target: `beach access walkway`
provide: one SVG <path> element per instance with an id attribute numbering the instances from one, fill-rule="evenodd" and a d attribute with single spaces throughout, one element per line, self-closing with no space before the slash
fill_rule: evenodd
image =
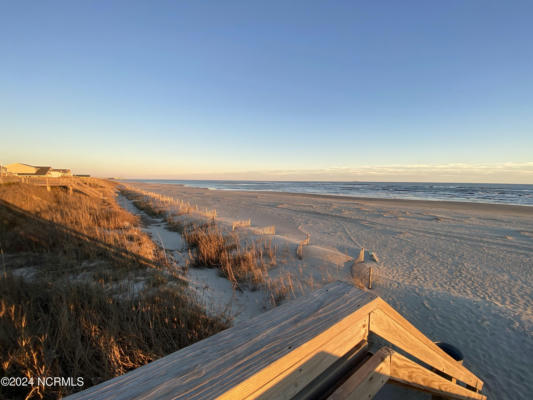
<path id="1" fill-rule="evenodd" d="M 458 399 L 486 399 L 481 393 L 483 382 L 465 367 L 447 354 L 380 298 L 371 293 L 342 282 L 334 282 L 303 297 L 293 300 L 251 319 L 137 369 L 68 397 L 69 400 L 90 399 L 342 399 L 371 399 L 385 384 L 394 384 L 441 398 Z"/>

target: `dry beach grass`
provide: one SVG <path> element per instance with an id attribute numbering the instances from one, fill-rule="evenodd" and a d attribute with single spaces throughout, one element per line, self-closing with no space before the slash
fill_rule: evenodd
<path id="1" fill-rule="evenodd" d="M 120 192 L 134 202 L 135 206 L 151 216 L 165 218 L 168 228 L 182 234 L 191 250 L 191 265 L 197 267 L 218 268 L 221 274 L 233 283 L 234 288 L 240 289 L 244 286 L 252 289 L 265 288 L 274 288 L 275 284 L 268 277 L 268 269 L 276 265 L 276 249 L 271 240 L 265 239 L 261 237 L 250 240 L 245 240 L 236 232 L 236 228 L 250 225 L 250 220 L 244 223 L 240 221 L 236 224 L 232 224 L 231 229 L 224 229 L 215 221 L 216 211 L 212 212 L 198 212 L 196 208 L 185 202 L 181 201 L 177 204 L 186 204 L 186 206 L 175 209 L 171 205 L 176 203 L 146 191 L 140 191 L 128 185 Z M 186 214 L 193 217 L 185 220 L 178 218 Z M 284 291 L 276 289 L 280 293 Z M 279 294 L 275 298 L 280 298 Z"/>
<path id="2" fill-rule="evenodd" d="M 216 267 L 236 287 L 247 283 L 252 289 L 257 289 L 267 281 L 268 269 L 276 264 L 276 254 L 271 241 L 258 239 L 247 244 L 243 244 L 237 235 L 223 232 L 215 222 L 188 226 L 183 233 L 188 244 L 194 249 L 193 264 L 199 266 Z"/>
<path id="3" fill-rule="evenodd" d="M 105 181 L 84 182 L 79 180 L 71 191 L 63 187 L 40 187 L 28 184 L 0 185 L 0 247 L 2 254 L 0 274 L 0 365 L 3 376 L 14 377 L 65 376 L 84 377 L 84 387 L 1 387 L 1 398 L 54 398 L 114 377 L 210 335 L 226 327 L 228 323 L 224 317 L 208 316 L 188 289 L 181 277 L 174 273 L 164 252 L 140 229 L 138 218 L 122 209 L 115 202 L 115 184 Z"/>

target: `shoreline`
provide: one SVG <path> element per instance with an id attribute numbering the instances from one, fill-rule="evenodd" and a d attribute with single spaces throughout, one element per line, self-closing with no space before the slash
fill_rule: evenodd
<path id="1" fill-rule="evenodd" d="M 249 191 L 235 190 L 213 189 L 207 189 L 205 190 L 228 191 L 236 193 L 248 193 L 261 194 L 270 193 L 274 195 L 281 195 L 298 196 L 310 198 L 316 198 L 341 200 L 363 202 L 367 202 L 375 204 L 380 202 L 387 203 L 387 205 L 412 205 L 425 206 L 433 209 L 435 205 L 448 206 L 442 208 L 458 210 L 462 208 L 466 210 L 475 205 L 477 210 L 492 211 L 499 209 L 499 211 L 514 212 L 518 214 L 533 215 L 533 206 L 511 204 L 462 201 L 419 199 L 384 198 L 374 197 L 367 197 L 326 194 L 305 193 L 295 192 L 265 191 Z M 195 187 L 195 189 L 205 189 Z"/>
<path id="2" fill-rule="evenodd" d="M 162 185 L 177 186 L 190 189 L 214 192 L 242 194 L 265 195 L 275 196 L 284 195 L 294 197 L 325 199 L 360 202 L 366 202 L 374 204 L 385 203 L 382 205 L 403 205 L 420 206 L 424 208 L 434 208 L 439 205 L 441 209 L 460 211 L 471 211 L 474 206 L 476 211 L 499 212 L 510 212 L 516 215 L 524 215 L 533 216 L 533 205 L 528 205 L 478 202 L 455 200 L 389 198 L 354 196 L 330 194 L 297 192 L 291 192 L 268 190 L 243 190 L 208 188 L 170 182 L 166 183 L 156 182 L 152 182 L 144 180 L 122 180 L 118 182 L 147 184 L 150 185 Z"/>
<path id="3" fill-rule="evenodd" d="M 180 186 L 186 188 L 219 192 L 244 193 L 281 195 L 304 196 L 311 198 L 330 198 L 338 200 L 344 200 L 365 201 L 377 203 L 381 201 L 389 203 L 407 204 L 432 205 L 439 204 L 448 205 L 457 209 L 463 206 L 496 207 L 502 207 L 502 211 L 515 211 L 519 213 L 523 212 L 528 215 L 533 215 L 533 205 L 523 204 L 513 204 L 498 202 L 491 202 L 464 200 L 449 200 L 441 199 L 417 198 L 380 197 L 348 195 L 329 193 L 319 193 L 299 192 L 272 190 L 250 190 L 230 189 L 212 188 L 197 186 L 181 183 L 176 183 L 172 181 L 148 180 L 124 179 L 117 182 L 146 184 L 153 185 L 163 185 Z"/>

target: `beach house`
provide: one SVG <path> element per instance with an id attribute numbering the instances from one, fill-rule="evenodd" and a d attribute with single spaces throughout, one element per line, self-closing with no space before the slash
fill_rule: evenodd
<path id="1" fill-rule="evenodd" d="M 40 176 L 57 177 L 72 176 L 71 170 L 67 169 L 54 169 L 49 166 L 36 166 L 20 163 L 13 163 L 15 164 L 10 164 L 5 167 L 7 172 L 13 174 L 21 176 Z"/>

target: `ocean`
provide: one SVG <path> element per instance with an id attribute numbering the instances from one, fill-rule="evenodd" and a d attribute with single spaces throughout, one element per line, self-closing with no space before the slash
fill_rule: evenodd
<path id="1" fill-rule="evenodd" d="M 258 191 L 268 191 L 336 195 L 373 198 L 403 199 L 436 200 L 518 205 L 533 206 L 533 185 L 519 184 L 452 183 L 418 183 L 386 182 L 323 182 L 301 181 L 259 181 L 205 180 L 151 180 L 134 180 L 141 182 L 171 184 L 179 184 L 194 187 L 223 190 Z"/>

